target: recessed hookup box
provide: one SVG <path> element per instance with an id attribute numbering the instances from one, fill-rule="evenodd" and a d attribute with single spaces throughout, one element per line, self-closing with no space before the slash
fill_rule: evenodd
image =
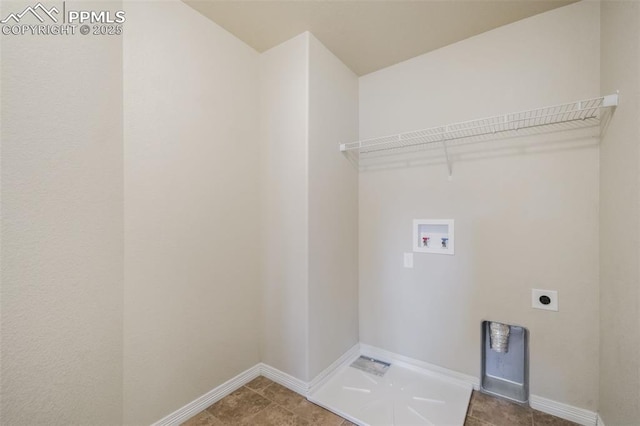
<path id="1" fill-rule="evenodd" d="M 528 330 L 520 326 L 506 324 L 494 321 L 483 321 L 481 329 L 482 336 L 481 343 L 481 360 L 482 364 L 481 373 L 481 391 L 488 394 L 501 397 L 522 404 L 528 404 L 529 398 L 529 359 Z"/>

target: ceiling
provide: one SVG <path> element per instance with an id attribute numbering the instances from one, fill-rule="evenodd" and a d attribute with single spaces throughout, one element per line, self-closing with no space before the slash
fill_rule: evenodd
<path id="1" fill-rule="evenodd" d="M 332 0 L 247 1 L 243 0 L 182 0 L 187 4 L 215 22 L 258 51 L 263 52 L 305 31 L 310 31 L 329 49 L 358 75 L 363 75 L 518 20 L 575 2 L 576 0 L 416 0 L 412 1 L 396 0 L 362 0 L 358 1 Z"/>

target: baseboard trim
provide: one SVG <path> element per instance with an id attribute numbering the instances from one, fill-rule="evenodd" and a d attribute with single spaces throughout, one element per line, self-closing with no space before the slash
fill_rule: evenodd
<path id="1" fill-rule="evenodd" d="M 464 374 L 422 361 L 408 357 L 366 344 L 360 343 L 361 353 L 363 355 L 368 356 L 421 372 L 435 375 L 447 381 L 462 384 L 469 385 L 478 391 L 480 384 L 479 378 Z M 585 426 L 600 426 L 602 421 L 596 413 L 591 411 L 555 401 L 535 395 L 530 395 L 530 405 L 533 409 L 565 419 L 579 424 Z"/>
<path id="2" fill-rule="evenodd" d="M 594 426 L 598 425 L 598 417 L 597 413 L 591 411 L 566 404 L 535 395 L 530 395 L 530 404 L 531 408 L 577 423 L 584 426 Z"/>
<path id="3" fill-rule="evenodd" d="M 360 343 L 357 343 L 335 361 L 328 367 L 316 376 L 308 385 L 308 395 L 312 394 L 325 383 L 340 369 L 345 366 L 350 364 L 361 355 Z"/>
<path id="4" fill-rule="evenodd" d="M 308 392 L 308 383 L 292 376 L 273 367 L 263 363 L 259 364 L 260 373 L 267 378 L 301 395 L 306 397 Z"/>
<path id="5" fill-rule="evenodd" d="M 444 380 L 455 383 L 460 385 L 471 386 L 475 389 L 479 389 L 479 379 L 469 375 L 451 370 L 432 364 L 395 353 L 373 346 L 360 343 L 361 354 L 410 369 L 436 376 Z"/>
<path id="6" fill-rule="evenodd" d="M 261 375 L 305 397 L 311 394 L 325 383 L 336 372 L 342 367 L 349 364 L 361 354 L 427 374 L 433 375 L 447 381 L 479 389 L 479 379 L 471 376 L 365 344 L 360 343 L 355 345 L 311 381 L 307 383 L 264 363 L 257 364 L 154 423 L 152 426 L 177 426 L 257 377 Z M 530 395 L 530 406 L 534 409 L 549 414 L 586 426 L 606 426 L 598 413 L 583 409 L 535 395 Z"/>
<path id="7" fill-rule="evenodd" d="M 200 397 L 182 407 L 153 424 L 152 426 L 175 426 L 179 425 L 208 407 L 231 393 L 257 377 L 261 374 L 260 364 L 257 364 L 213 389 Z"/>

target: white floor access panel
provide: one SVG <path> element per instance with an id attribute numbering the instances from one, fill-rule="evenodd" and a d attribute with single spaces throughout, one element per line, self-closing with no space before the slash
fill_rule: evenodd
<path id="1" fill-rule="evenodd" d="M 368 372 L 349 366 L 344 367 L 310 396 L 309 400 L 330 410 L 357 424 L 367 426 L 418 426 L 424 425 L 447 426 L 463 426 L 472 390 L 472 386 L 452 382 L 427 371 L 387 364 L 373 368 Z"/>

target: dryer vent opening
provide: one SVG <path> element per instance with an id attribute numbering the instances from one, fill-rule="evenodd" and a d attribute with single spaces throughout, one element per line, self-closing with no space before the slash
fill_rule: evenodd
<path id="1" fill-rule="evenodd" d="M 528 364 L 529 360 L 528 331 L 524 327 L 491 321 L 484 321 L 481 328 L 482 336 L 481 342 L 482 364 L 481 391 L 485 393 L 502 397 L 525 405 L 529 398 L 529 379 Z"/>
<path id="2" fill-rule="evenodd" d="M 490 322 L 490 345 L 491 349 L 499 353 L 508 353 L 509 342 L 510 326 L 508 325 L 496 322 Z"/>

